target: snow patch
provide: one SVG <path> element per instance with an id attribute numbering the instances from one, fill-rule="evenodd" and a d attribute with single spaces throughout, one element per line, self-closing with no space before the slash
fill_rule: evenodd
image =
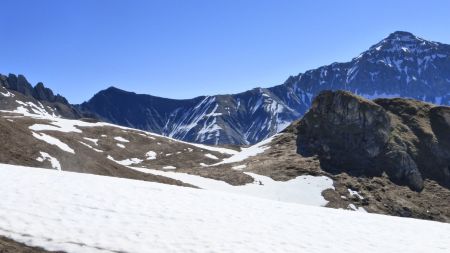
<path id="1" fill-rule="evenodd" d="M 128 143 L 130 141 L 122 137 L 118 136 L 119 137 L 114 137 L 114 139 L 120 142 Z"/>
<path id="2" fill-rule="evenodd" d="M 270 148 L 269 143 L 278 135 L 275 135 L 254 145 L 247 148 L 242 148 L 241 152 L 238 153 L 228 158 L 226 158 L 222 161 L 214 165 L 216 165 L 230 163 L 240 162 L 248 158 L 264 152 L 266 150 Z"/>
<path id="3" fill-rule="evenodd" d="M 0 92 L 1 95 L 5 97 L 14 97 L 15 95 L 7 90 L 5 91 L 7 92 Z"/>
<path id="4" fill-rule="evenodd" d="M 232 166 L 232 169 L 237 170 L 242 170 L 246 168 L 248 166 L 244 165 L 239 165 L 235 166 Z"/>
<path id="5" fill-rule="evenodd" d="M 138 164 L 142 162 L 143 160 L 136 158 L 132 158 L 121 160 L 115 160 L 112 156 L 108 155 L 107 157 L 108 159 L 113 161 L 119 164 L 126 166 L 132 165 L 134 164 Z"/>
<path id="6" fill-rule="evenodd" d="M 144 155 L 146 156 L 146 160 L 155 160 L 157 156 L 157 153 L 153 151 L 149 151 Z"/>
<path id="7" fill-rule="evenodd" d="M 211 179 L 185 173 L 160 171 L 151 169 L 128 167 L 141 172 L 164 176 L 185 182 L 207 190 L 213 190 L 248 195 L 256 197 L 280 201 L 298 203 L 317 206 L 324 206 L 328 203 L 321 194 L 325 189 L 334 189 L 333 182 L 331 179 L 325 176 L 300 176 L 294 179 L 287 181 L 276 181 L 268 177 L 252 173 L 245 173 L 255 179 L 253 183 L 240 186 L 233 186 L 223 181 Z"/>
<path id="8" fill-rule="evenodd" d="M 81 141 L 79 141 L 79 143 L 91 149 L 92 149 L 97 152 L 101 153 L 104 151 L 95 148 L 88 144 Z"/>
<path id="9" fill-rule="evenodd" d="M 352 196 L 356 196 L 361 200 L 365 199 L 364 198 L 361 194 L 360 196 L 360 192 L 359 194 L 358 192 L 351 189 L 348 189 L 349 194 Z"/>
<path id="10" fill-rule="evenodd" d="M 42 162 L 46 161 L 47 159 L 51 164 L 52 168 L 56 169 L 60 171 L 61 171 L 61 166 L 59 161 L 54 157 L 45 152 L 40 152 L 40 157 L 36 158 L 37 161 Z"/>
<path id="11" fill-rule="evenodd" d="M 87 140 L 94 143 L 96 145 L 98 145 L 98 139 L 89 138 L 87 137 L 83 137 L 83 139 Z"/>
<path id="12" fill-rule="evenodd" d="M 216 156 L 209 153 L 205 154 L 206 157 L 212 159 L 216 160 L 220 159 Z"/>
<path id="13" fill-rule="evenodd" d="M 75 154 L 74 150 L 71 148 L 66 144 L 62 142 L 58 139 L 49 135 L 42 133 L 40 133 L 32 132 L 33 137 L 46 142 L 49 144 L 54 145 L 61 149 L 62 150 L 70 153 Z"/>

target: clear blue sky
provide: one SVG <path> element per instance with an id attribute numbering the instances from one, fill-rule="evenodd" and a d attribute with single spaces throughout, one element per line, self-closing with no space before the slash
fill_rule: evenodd
<path id="1" fill-rule="evenodd" d="M 162 0 L 158 1 L 108 0 L 2 0 L 0 19 L 0 73 L 22 73 L 34 84 L 39 81 L 66 97 L 74 104 L 88 99 L 98 91 L 112 85 L 127 90 L 173 98 L 189 98 L 193 96 L 239 92 L 259 86 L 266 87 L 282 83 L 288 76 L 337 61 L 348 61 L 395 30 L 405 30 L 427 39 L 450 44 L 450 1 L 419 1 L 393 0 L 368 1 L 356 0 L 330 1 L 236 0 Z"/>

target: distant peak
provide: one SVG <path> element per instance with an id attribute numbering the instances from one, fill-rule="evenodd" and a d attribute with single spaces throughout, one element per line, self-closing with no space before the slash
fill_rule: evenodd
<path id="1" fill-rule="evenodd" d="M 105 89 L 100 91 L 100 92 L 113 93 L 123 93 L 128 91 L 126 91 L 121 89 L 114 86 L 111 86 Z"/>
<path id="2" fill-rule="evenodd" d="M 396 31 L 392 33 L 385 39 L 396 40 L 409 40 L 418 39 L 415 35 L 409 32 L 403 31 Z"/>
<path id="3" fill-rule="evenodd" d="M 395 52 L 400 51 L 409 52 L 416 51 L 420 48 L 423 49 L 431 46 L 435 46 L 439 43 L 428 41 L 416 36 L 410 32 L 402 31 L 397 31 L 392 33 L 387 37 L 381 41 L 370 48 L 370 50 Z"/>
<path id="4" fill-rule="evenodd" d="M 106 89 L 104 90 L 107 91 L 115 91 L 122 90 L 114 86 L 111 86 Z"/>
<path id="5" fill-rule="evenodd" d="M 130 92 L 120 89 L 114 86 L 111 86 L 105 89 L 101 90 L 96 94 L 93 96 L 102 95 L 106 95 L 121 94 L 130 93 Z"/>

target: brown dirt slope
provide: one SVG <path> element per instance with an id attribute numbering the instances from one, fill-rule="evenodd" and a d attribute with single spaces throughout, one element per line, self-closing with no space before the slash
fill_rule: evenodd
<path id="1" fill-rule="evenodd" d="M 0 236 L 0 253 L 47 253 L 51 252 L 56 253 L 63 253 L 59 251 L 47 251 L 43 249 L 36 247 L 31 247 L 21 243 L 17 242 L 5 237 Z"/>

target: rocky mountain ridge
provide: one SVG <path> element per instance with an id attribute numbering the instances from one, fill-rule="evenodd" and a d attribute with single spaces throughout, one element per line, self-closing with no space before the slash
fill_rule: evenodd
<path id="1" fill-rule="evenodd" d="M 66 98 L 58 94 L 56 96 L 52 90 L 44 86 L 42 82 L 38 83 L 33 87 L 23 75 L 13 75 L 15 74 L 4 75 L 0 74 L 0 88 L 5 91 L 0 93 L 0 110 L 13 110 L 18 108 L 18 104 L 23 106 L 21 108 L 31 107 L 28 109 L 33 110 L 37 113 L 41 113 L 46 112 L 47 114 L 61 116 L 66 118 L 77 119 L 88 115 L 82 113 L 69 103 Z"/>

